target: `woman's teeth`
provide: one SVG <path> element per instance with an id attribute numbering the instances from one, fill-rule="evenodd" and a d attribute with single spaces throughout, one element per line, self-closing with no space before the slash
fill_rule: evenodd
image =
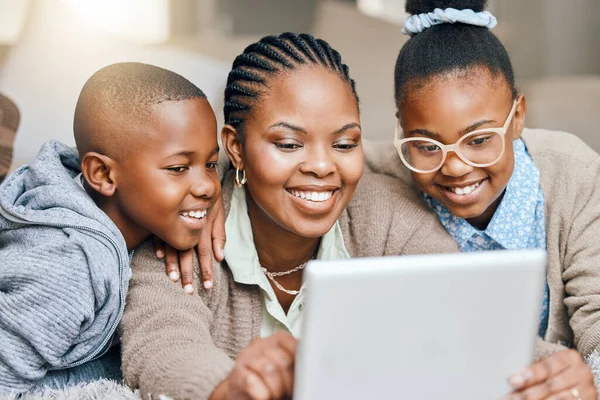
<path id="1" fill-rule="evenodd" d="M 465 195 L 469 194 L 475 190 L 481 183 L 481 181 L 472 185 L 463 187 L 447 187 L 447 189 L 453 192 L 458 195 Z"/>
<path id="2" fill-rule="evenodd" d="M 185 217 L 189 217 L 193 218 L 200 219 L 206 216 L 207 212 L 207 210 L 198 210 L 196 211 L 184 212 L 181 214 Z"/>
<path id="3" fill-rule="evenodd" d="M 290 191 L 293 195 L 299 198 L 310 201 L 317 202 L 323 202 L 328 200 L 333 196 L 333 191 L 319 192 L 311 191 L 313 192 L 298 191 L 294 190 Z"/>

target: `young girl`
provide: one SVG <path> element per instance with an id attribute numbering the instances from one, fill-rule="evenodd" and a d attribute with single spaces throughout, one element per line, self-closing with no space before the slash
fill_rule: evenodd
<path id="1" fill-rule="evenodd" d="M 309 259 L 337 259 L 360 255 L 383 255 L 453 251 L 457 246 L 451 238 L 435 243 L 426 241 L 426 234 L 444 235 L 443 227 L 424 205 L 416 206 L 417 195 L 393 178 L 382 176 L 365 177 L 352 198 L 363 172 L 363 154 L 357 94 L 340 55 L 325 42 L 308 35 L 284 34 L 276 37 L 271 36 L 251 45 L 234 61 L 225 92 L 225 125 L 222 131 L 222 142 L 235 168 L 223 180 L 223 199 L 227 214 L 225 261 L 214 268 L 213 287 L 190 296 L 164 274 L 163 261 L 156 258 L 149 243 L 138 249 L 132 263 L 133 274 L 122 324 L 123 373 L 129 385 L 141 388 L 144 399 L 149 394 L 180 398 L 224 398 L 280 399 L 292 394 L 295 337 L 299 336 L 304 297 L 302 270 Z M 412 218 L 405 218 L 407 206 Z"/>
<path id="2" fill-rule="evenodd" d="M 513 69 L 505 48 L 489 30 L 496 24 L 495 18 L 484 10 L 485 1 L 468 0 L 407 0 L 406 11 L 413 15 L 406 20 L 404 32 L 412 36 L 399 53 L 395 69 L 395 92 L 398 122 L 395 144 L 401 160 L 412 173 L 413 180 L 423 197 L 462 251 L 535 248 L 547 249 L 549 261 L 544 299 L 540 314 L 539 334 L 547 341 L 575 347 L 585 356 L 600 348 L 600 216 L 600 157 L 577 138 L 565 133 L 524 129 L 526 98 L 515 89 Z M 575 350 L 565 350 L 545 359 L 510 380 L 516 390 L 512 398 L 543 399 L 596 399 L 597 394 L 590 371 Z"/>

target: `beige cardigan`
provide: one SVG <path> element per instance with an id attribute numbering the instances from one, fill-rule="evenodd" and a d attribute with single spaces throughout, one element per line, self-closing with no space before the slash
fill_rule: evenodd
<path id="1" fill-rule="evenodd" d="M 239 284 L 234 281 L 226 264 L 215 264 L 214 287 L 210 290 L 200 290 L 198 295 L 188 296 L 177 283 L 171 282 L 165 273 L 164 262 L 155 257 L 150 242 L 146 242 L 137 250 L 132 262 L 133 275 L 129 288 L 126 309 L 121 324 L 124 377 L 130 386 L 141 388 L 144 399 L 147 393 L 164 394 L 176 398 L 207 398 L 212 391 L 228 374 L 238 353 L 248 345 L 252 338 L 259 336 L 261 321 L 261 301 L 258 287 Z M 412 189 L 396 179 L 382 175 L 366 175 L 362 179 L 351 202 L 339 220 L 347 249 L 352 256 L 374 256 L 458 251 L 452 238 L 444 236 L 445 230 L 424 204 L 417 204 L 418 197 Z M 227 212 L 233 186 L 232 171 L 223 183 L 223 199 Z M 198 264 L 195 258 L 196 287 L 201 287 L 198 272 Z M 427 236 L 442 237 L 440 241 L 427 240 Z"/>
<path id="2" fill-rule="evenodd" d="M 233 365 L 233 358 L 260 334 L 261 314 L 260 294 L 257 287 L 238 284 L 234 282 L 226 265 L 215 264 L 215 285 L 210 291 L 200 290 L 198 295 L 190 296 L 184 293 L 179 285 L 170 281 L 165 272 L 163 261 L 156 259 L 149 243 L 145 243 L 138 249 L 132 263 L 133 277 L 130 284 L 125 313 L 121 325 L 124 376 L 129 386 L 141 388 L 142 396 L 164 394 L 174 398 L 207 398 L 218 383 L 227 376 Z M 415 190 L 404 180 L 366 173 L 363 177 L 351 202 L 339 219 L 347 249 L 352 256 L 374 256 L 458 251 L 457 246 Z M 387 157 L 381 165 L 370 163 L 369 167 L 395 174 L 397 154 L 387 155 L 390 145 L 380 148 L 373 144 L 365 147 L 367 155 L 380 154 Z M 541 341 L 536 348 L 537 359 L 561 348 Z M 223 184 L 223 197 L 227 211 L 233 183 L 231 172 Z M 558 326 L 556 317 L 552 313 L 550 322 L 554 332 Z M 200 280 L 196 274 L 196 286 L 200 288 Z M 196 259 L 193 264 L 198 275 L 198 267 Z M 403 178 L 410 182 L 410 177 L 402 174 Z"/>

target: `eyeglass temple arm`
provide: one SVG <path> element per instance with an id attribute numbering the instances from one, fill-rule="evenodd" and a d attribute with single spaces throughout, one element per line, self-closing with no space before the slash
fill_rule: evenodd
<path id="1" fill-rule="evenodd" d="M 399 124 L 399 120 L 397 119 L 395 127 L 395 132 L 394 141 L 396 141 L 400 139 L 400 136 L 399 131 L 400 133 Z"/>

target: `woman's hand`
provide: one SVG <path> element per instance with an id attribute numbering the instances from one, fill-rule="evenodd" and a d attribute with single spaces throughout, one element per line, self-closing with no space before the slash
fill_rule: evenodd
<path id="1" fill-rule="evenodd" d="M 216 261 L 222 261 L 224 256 L 224 247 L 226 239 L 225 228 L 225 215 L 223 207 L 222 199 L 218 199 L 215 203 L 208 217 L 206 228 L 202 231 L 197 248 L 203 284 L 204 288 L 209 289 L 213 286 L 213 253 Z M 193 249 L 182 251 L 178 251 L 162 241 L 155 237 L 154 242 L 154 246 L 157 257 L 166 261 L 166 270 L 169 277 L 175 282 L 181 277 L 182 286 L 187 293 L 191 294 L 194 292 L 193 271 Z"/>
<path id="2" fill-rule="evenodd" d="M 234 368 L 224 382 L 216 388 L 210 398 L 212 400 L 266 400 L 291 398 L 293 393 L 294 367 L 296 348 L 296 340 L 288 332 L 280 331 L 268 338 L 257 338 L 252 341 L 249 346 L 240 353 L 236 359 Z"/>
<path id="3" fill-rule="evenodd" d="M 509 382 L 515 390 L 506 398 L 513 400 L 536 400 L 540 399 L 555 400 L 597 400 L 598 394 L 592 372 L 578 352 L 574 350 L 562 350 L 532 365 L 521 373 L 510 377 Z"/>

